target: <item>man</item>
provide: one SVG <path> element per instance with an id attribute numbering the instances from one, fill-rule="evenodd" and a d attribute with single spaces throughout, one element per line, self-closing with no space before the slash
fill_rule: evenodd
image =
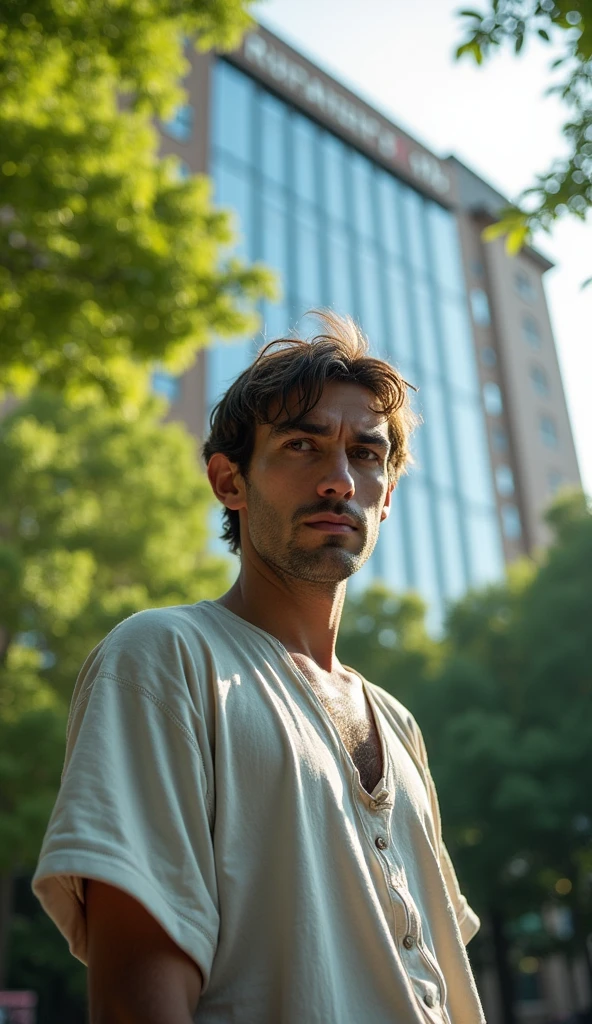
<path id="1" fill-rule="evenodd" d="M 366 343 L 352 321 L 321 313 L 325 332 L 309 341 L 293 340 L 269 345 L 229 389 L 214 411 L 204 453 L 213 492 L 225 508 L 225 538 L 242 559 L 238 580 L 220 600 L 140 612 L 119 624 L 88 657 L 74 689 L 62 783 L 33 882 L 34 891 L 87 967 L 92 1024 L 342 1024 L 477 1024 L 483 1017 L 464 947 L 480 925 L 461 894 L 442 841 L 437 801 L 419 728 L 401 704 L 336 659 L 335 645 L 348 578 L 366 562 L 388 515 L 395 483 L 409 460 L 408 442 L 413 423 L 405 383 L 391 365 L 368 356 Z"/>

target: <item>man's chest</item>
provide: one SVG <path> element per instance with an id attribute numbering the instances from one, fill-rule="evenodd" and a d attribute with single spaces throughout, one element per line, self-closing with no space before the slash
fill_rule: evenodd
<path id="1" fill-rule="evenodd" d="M 304 659 L 300 659 L 294 658 L 298 667 L 307 680 L 339 735 L 341 741 L 359 772 L 362 785 L 367 792 L 372 792 L 383 774 L 381 742 L 372 711 L 365 695 L 360 679 L 349 672 L 342 676 L 329 677 L 315 671 Z"/>

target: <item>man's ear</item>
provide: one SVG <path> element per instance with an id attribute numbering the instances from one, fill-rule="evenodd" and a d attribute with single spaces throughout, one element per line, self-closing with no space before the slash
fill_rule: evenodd
<path id="1" fill-rule="evenodd" d="M 216 453 L 210 457 L 207 467 L 207 473 L 210 484 L 214 493 L 220 502 L 227 508 L 233 510 L 238 510 L 246 506 L 245 482 L 236 464 L 230 461 L 227 456 L 222 453 Z"/>
<path id="2" fill-rule="evenodd" d="M 390 483 L 385 498 L 380 520 L 381 522 L 385 521 L 388 517 L 390 513 L 391 501 L 391 497 L 395 487 L 395 483 Z"/>

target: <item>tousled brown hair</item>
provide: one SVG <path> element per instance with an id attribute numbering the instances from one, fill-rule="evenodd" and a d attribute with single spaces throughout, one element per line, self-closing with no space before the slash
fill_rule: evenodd
<path id="1" fill-rule="evenodd" d="M 309 313 L 321 322 L 323 330 L 308 340 L 292 337 L 276 339 L 263 347 L 252 364 L 239 375 L 213 409 L 210 418 L 210 434 L 203 445 L 202 453 L 206 463 L 217 452 L 225 454 L 246 480 L 254 446 L 256 425 L 277 422 L 283 413 L 288 414 L 288 403 L 296 400 L 296 420 L 304 418 L 318 402 L 325 384 L 330 381 L 348 382 L 368 388 L 377 398 L 376 409 L 386 416 L 391 446 L 388 461 L 389 481 L 395 483 L 411 461 L 409 438 L 417 420 L 410 406 L 407 388 L 412 388 L 388 362 L 368 355 L 368 341 L 351 316 L 342 317 L 330 310 L 314 310 Z M 239 512 L 225 508 L 223 515 L 224 528 L 221 536 L 235 554 L 240 548 Z"/>

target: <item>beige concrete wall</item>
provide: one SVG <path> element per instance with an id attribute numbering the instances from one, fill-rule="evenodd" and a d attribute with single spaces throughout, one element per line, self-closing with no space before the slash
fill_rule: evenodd
<path id="1" fill-rule="evenodd" d="M 191 70 L 184 83 L 195 111 L 192 138 L 186 143 L 176 141 L 162 133 L 160 150 L 161 155 L 176 154 L 186 163 L 194 174 L 203 173 L 207 174 L 209 170 L 210 128 L 209 120 L 210 106 L 211 63 L 214 58 L 209 54 L 198 54 L 191 48 L 186 52 L 191 65 Z M 194 363 L 183 375 L 180 381 L 180 395 L 171 405 L 165 420 L 182 421 L 193 435 L 199 439 L 203 437 L 206 412 L 205 382 L 206 357 L 203 350 L 198 352 Z"/>
<path id="2" fill-rule="evenodd" d="M 473 318 L 473 329 L 481 390 L 488 381 L 496 383 L 504 394 L 504 382 L 501 372 L 501 361 L 496 328 L 495 311 L 491 307 L 490 291 L 481 238 L 481 227 L 470 214 L 460 212 L 458 222 L 469 298 L 473 289 L 482 289 L 488 295 L 492 322 L 488 325 L 476 323 Z M 529 551 L 530 537 L 525 525 L 523 483 L 515 455 L 514 437 L 505 402 L 501 416 L 492 417 L 485 413 L 490 458 L 495 481 L 495 471 L 498 466 L 507 465 L 512 470 L 515 486 L 515 494 L 507 498 L 499 494 L 496 487 L 496 496 L 501 527 L 501 507 L 507 500 L 518 507 L 523 526 L 522 535 L 518 538 L 507 538 L 501 529 L 505 561 L 509 564 Z M 502 429 L 506 434 L 508 446 L 506 451 L 499 451 L 494 442 L 495 429 Z M 485 365 L 482 357 L 483 351 L 488 348 L 495 352 L 497 361 L 495 366 Z"/>
<path id="3" fill-rule="evenodd" d="M 188 164 L 193 173 L 209 173 L 209 123 L 210 103 L 211 63 L 214 59 L 211 54 L 199 54 L 191 47 L 187 47 L 186 56 L 190 63 L 191 69 L 183 83 L 194 109 L 194 117 L 192 137 L 187 143 L 179 142 L 162 133 L 160 151 L 160 155 L 176 154 Z"/>
<path id="4" fill-rule="evenodd" d="M 525 250 L 513 259 L 506 254 L 502 239 L 483 246 L 504 396 L 520 490 L 524 529 L 531 549 L 550 543 L 550 534 L 541 516 L 552 499 L 549 482 L 551 472 L 561 472 L 565 484 L 580 486 L 580 477 L 558 361 L 544 292 L 542 272 L 537 260 Z M 555 450 L 547 448 L 541 439 L 540 420 L 541 415 L 549 415 L 557 426 L 558 444 Z M 523 320 L 526 315 L 532 316 L 537 323 L 541 339 L 540 350 L 533 349 L 524 337 Z M 531 379 L 531 371 L 536 365 L 545 371 L 549 384 L 549 397 L 541 397 L 536 392 Z M 518 271 L 527 276 L 534 287 L 533 302 L 526 301 L 516 290 L 515 276 Z"/>
<path id="5" fill-rule="evenodd" d="M 502 465 L 508 465 L 514 476 L 515 494 L 507 497 L 497 493 L 498 511 L 507 502 L 517 505 L 522 523 L 522 538 L 514 540 L 503 535 L 505 560 L 509 563 L 521 554 L 547 545 L 551 537 L 542 515 L 554 497 L 549 482 L 552 473 L 562 474 L 562 486 L 580 486 L 580 477 L 553 335 L 544 291 L 543 274 L 551 264 L 527 248 L 514 259 L 506 254 L 504 239 L 489 243 L 482 242 L 482 230 L 493 218 L 483 213 L 474 213 L 467 209 L 459 211 L 459 225 L 468 292 L 480 287 L 488 297 L 491 319 L 490 325 L 473 324 L 481 386 L 492 380 L 501 388 L 504 407 L 500 416 L 485 415 L 493 470 Z M 557 449 L 546 448 L 541 436 L 540 418 L 544 415 L 551 417 L 556 426 L 558 441 Z M 531 316 L 537 324 L 541 341 L 539 349 L 532 348 L 524 336 L 523 319 Z M 530 373 L 535 366 L 544 371 L 549 385 L 549 396 L 538 395 L 533 384 Z M 518 292 L 515 279 L 518 271 L 527 277 L 533 288 L 533 301 L 528 301 Z M 508 438 L 508 449 L 505 453 L 497 450 L 493 439 L 495 427 L 504 429 Z M 486 366 L 482 358 L 483 348 L 493 348 L 497 358 L 496 366 Z"/>

